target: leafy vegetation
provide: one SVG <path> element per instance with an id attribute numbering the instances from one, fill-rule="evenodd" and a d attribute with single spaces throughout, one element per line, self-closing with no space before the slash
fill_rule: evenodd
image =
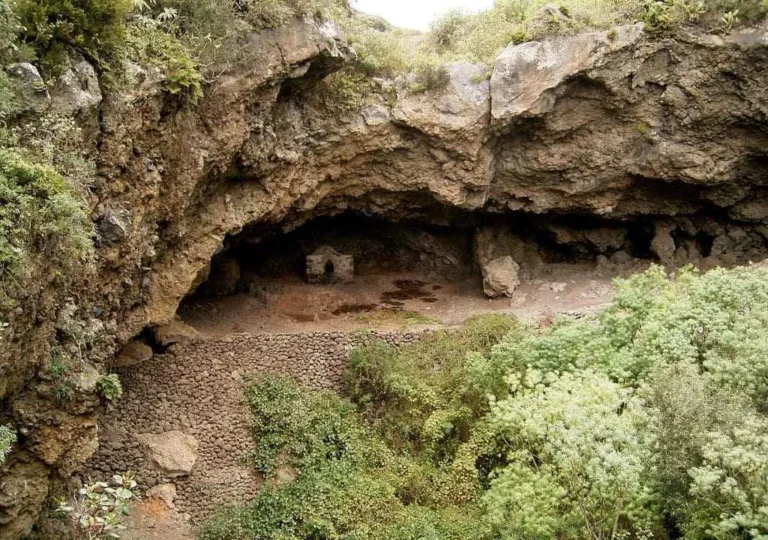
<path id="1" fill-rule="evenodd" d="M 72 532 L 76 538 L 85 538 L 89 540 L 97 540 L 120 539 L 119 531 L 125 527 L 121 525 L 121 518 L 128 513 L 128 503 L 138 498 L 138 486 L 132 473 L 127 473 L 123 475 L 114 475 L 109 482 L 95 482 L 78 489 L 70 499 L 59 500 L 54 514 L 66 519 L 70 523 Z"/>
<path id="2" fill-rule="evenodd" d="M 201 531 L 202 540 L 261 539 L 518 539 L 622 539 L 626 538 L 761 539 L 768 535 L 768 422 L 766 415 L 768 330 L 768 268 L 751 267 L 703 274 L 685 270 L 670 280 L 658 267 L 617 283 L 617 295 L 605 313 L 585 320 L 562 320 L 547 328 L 534 328 L 499 315 L 473 318 L 457 332 L 436 332 L 401 350 L 379 343 L 355 350 L 342 395 L 328 391 L 310 392 L 285 379 L 268 378 L 251 382 L 246 391 L 258 442 L 252 461 L 268 482 L 250 505 L 224 509 Z"/>
<path id="3" fill-rule="evenodd" d="M 123 393 L 123 389 L 118 374 L 110 374 L 104 375 L 96 382 L 96 390 L 107 402 L 111 403 L 115 402 L 121 398 Z"/>
<path id="4" fill-rule="evenodd" d="M 59 70 L 59 66 L 63 64 L 69 49 L 77 51 L 104 67 L 114 62 L 125 39 L 125 20 L 133 7 L 132 0 L 18 0 L 17 11 L 22 27 L 22 40 L 34 48 L 47 71 L 54 76 Z"/>
<path id="5" fill-rule="evenodd" d="M 0 295 L 9 295 L 37 256 L 43 256 L 49 261 L 60 261 L 62 271 L 81 263 L 90 257 L 92 250 L 92 226 L 83 202 L 62 176 L 49 166 L 32 162 L 14 150 L 0 147 Z"/>
<path id="6" fill-rule="evenodd" d="M 10 426 L 4 425 L 0 425 L 0 466 L 4 463 L 11 451 L 16 441 L 16 433 Z"/>

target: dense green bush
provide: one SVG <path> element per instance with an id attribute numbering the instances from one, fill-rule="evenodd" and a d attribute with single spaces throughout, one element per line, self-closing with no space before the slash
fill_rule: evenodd
<path id="1" fill-rule="evenodd" d="M 245 398 L 252 411 L 257 445 L 252 457 L 256 468 L 268 479 L 267 485 L 250 505 L 222 511 L 201 533 L 202 540 L 349 538 L 377 540 L 425 538 L 458 539 L 482 537 L 479 505 L 475 504 L 480 481 L 474 464 L 480 436 L 463 443 L 453 459 L 437 448 L 449 424 L 455 420 L 450 413 L 433 408 L 449 399 L 451 382 L 461 377 L 461 358 L 472 349 L 487 352 L 513 323 L 506 317 L 475 318 L 458 335 L 439 331 L 424 342 L 403 349 L 406 355 L 400 359 L 394 350 L 380 343 L 363 349 L 357 355 L 354 380 L 350 380 L 358 406 L 330 391 L 307 392 L 286 379 L 267 377 L 248 386 Z M 418 430 L 424 439 L 418 446 L 431 450 L 405 452 L 404 429 Z M 409 405 L 401 401 L 383 414 L 383 395 L 371 396 L 367 392 L 387 392 L 413 402 Z M 410 374 L 431 374 L 428 383 L 409 385 Z M 392 415 L 406 407 L 413 417 L 401 422 Z M 369 407 L 363 416 L 370 419 L 382 413 L 375 423 L 366 422 L 357 409 Z M 427 408 L 422 413 L 412 410 L 419 402 Z M 418 398 L 422 391 L 432 397 Z M 362 379 L 369 376 L 377 380 L 367 382 Z M 437 362 L 445 371 L 434 370 Z M 430 385 L 443 386 L 444 393 Z M 417 426 L 426 420 L 425 428 Z"/>
<path id="2" fill-rule="evenodd" d="M 61 176 L 48 166 L 31 162 L 14 150 L 0 148 L 0 296 L 8 294 L 13 287 L 17 286 L 34 257 L 43 256 L 49 265 L 54 265 L 62 273 L 88 259 L 92 252 L 93 229 L 83 201 Z"/>
<path id="3" fill-rule="evenodd" d="M 609 308 L 598 317 L 575 322 L 561 321 L 548 330 L 530 332 L 525 339 L 512 338 L 504 340 L 492 355 L 494 361 L 508 370 L 535 369 L 546 372 L 589 368 L 604 372 L 615 380 L 631 385 L 640 385 L 657 367 L 680 362 L 696 363 L 720 385 L 744 392 L 753 397 L 759 406 L 765 406 L 768 389 L 768 300 L 768 268 L 716 269 L 701 276 L 693 270 L 682 270 L 675 281 L 667 279 L 662 268 L 655 267 L 630 279 L 617 282 L 615 298 Z"/>
<path id="4" fill-rule="evenodd" d="M 510 396 L 495 403 L 490 417 L 493 429 L 502 435 L 508 447 L 507 464 L 494 478 L 484 500 L 489 519 L 502 538 L 582 538 L 587 530 L 592 539 L 615 538 L 628 533 L 635 537 L 649 537 L 661 522 L 655 493 L 651 488 L 648 465 L 652 457 L 654 438 L 651 427 L 652 417 L 632 391 L 609 380 L 606 376 L 587 371 L 559 375 L 530 370 L 523 377 L 509 377 Z"/>
<path id="5" fill-rule="evenodd" d="M 346 377 L 346 393 L 359 407 L 364 418 L 381 432 L 389 442 L 399 448 L 421 449 L 427 446 L 435 447 L 436 429 L 442 432 L 440 448 L 468 441 L 468 422 L 487 411 L 486 394 L 491 391 L 484 386 L 486 379 L 469 376 L 465 358 L 470 353 L 482 356 L 489 353 L 492 347 L 517 325 L 513 319 L 503 315 L 487 315 L 470 318 L 461 329 L 455 332 L 441 331 L 433 333 L 419 342 L 400 351 L 380 342 L 352 352 L 351 367 Z"/>
<path id="6" fill-rule="evenodd" d="M 145 65 L 147 64 L 157 66 L 165 73 L 163 88 L 172 96 L 176 97 L 180 105 L 195 105 L 202 95 L 202 78 L 198 64 L 192 57 L 188 49 L 177 39 L 172 35 L 156 27 L 141 27 L 133 26 L 128 33 L 128 56 L 133 60 Z"/>
<path id="7" fill-rule="evenodd" d="M 79 51 L 95 61 L 104 69 L 114 61 L 125 38 L 125 19 L 133 8 L 133 2 L 129 0 L 18 0 L 18 14 L 23 27 L 22 39 L 33 46 L 37 51 L 49 75 L 56 74 L 69 48 Z"/>
<path id="8" fill-rule="evenodd" d="M 101 376 L 96 384 L 96 390 L 109 404 L 113 403 L 119 400 L 123 394 L 123 390 L 121 382 L 117 374 L 114 373 Z"/>
<path id="9" fill-rule="evenodd" d="M 240 12 L 244 14 L 245 18 L 259 28 L 274 28 L 284 24 L 294 17 L 310 16 L 320 19 L 328 19 L 337 18 L 349 12 L 349 5 L 347 0 L 236 0 L 235 4 Z"/>
<path id="10" fill-rule="evenodd" d="M 653 376 L 651 384 L 645 391 L 656 423 L 657 450 L 655 456 L 656 483 L 667 514 L 673 517 L 686 538 L 761 538 L 768 533 L 768 509 L 765 504 L 768 499 L 768 418 L 757 412 L 745 396 L 716 384 L 710 376 L 691 363 L 679 363 L 659 369 Z"/>

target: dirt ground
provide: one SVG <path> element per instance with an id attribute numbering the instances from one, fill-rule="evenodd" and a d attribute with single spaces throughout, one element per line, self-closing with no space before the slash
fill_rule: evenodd
<path id="1" fill-rule="evenodd" d="M 195 535 L 187 517 L 180 514 L 173 508 L 169 507 L 167 503 L 156 497 L 148 497 L 132 504 L 128 515 L 122 523 L 127 528 L 119 533 L 121 540 L 195 540 Z"/>
<path id="2" fill-rule="evenodd" d="M 584 313 L 598 311 L 610 301 L 612 294 L 612 277 L 640 270 L 645 263 L 636 261 L 623 269 L 604 269 L 592 264 L 550 264 L 533 280 L 523 281 L 511 298 L 488 299 L 483 293 L 479 277 L 457 282 L 411 273 L 391 273 L 357 276 L 353 284 L 308 284 L 298 277 L 264 280 L 255 292 L 219 298 L 197 298 L 183 305 L 180 314 L 184 321 L 206 335 L 260 332 L 274 333 L 336 330 L 349 331 L 359 328 L 386 329 L 455 326 L 477 313 L 504 312 L 533 322 L 559 313 Z"/>

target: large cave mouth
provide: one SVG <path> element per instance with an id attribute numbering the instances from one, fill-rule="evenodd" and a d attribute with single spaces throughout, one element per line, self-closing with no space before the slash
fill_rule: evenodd
<path id="1" fill-rule="evenodd" d="M 618 219 L 587 215 L 472 212 L 443 208 L 434 213 L 415 213 L 415 217 L 395 219 L 351 211 L 312 218 L 291 229 L 284 224 L 253 224 L 228 237 L 209 265 L 199 276 L 179 310 L 180 317 L 198 328 L 218 333 L 318 329 L 345 329 L 387 314 L 406 314 L 418 321 L 458 322 L 478 311 L 507 310 L 513 307 L 560 311 L 604 302 L 612 278 L 638 272 L 654 261 L 677 267 L 691 263 L 706 266 L 737 264 L 758 258 L 766 251 L 765 238 L 756 228 L 707 215 L 678 218 L 646 216 Z M 489 300 L 483 265 L 506 255 L 514 259 L 519 284 Z"/>

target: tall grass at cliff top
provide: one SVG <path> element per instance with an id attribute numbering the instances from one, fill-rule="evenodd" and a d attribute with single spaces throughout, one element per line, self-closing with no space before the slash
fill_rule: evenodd
<path id="1" fill-rule="evenodd" d="M 555 2 L 544 0 L 496 0 L 492 8 L 475 14 L 452 9 L 433 22 L 429 31 L 417 40 L 417 47 L 413 48 L 414 38 L 399 30 L 375 33 L 369 30 L 357 28 L 351 33 L 365 51 L 384 50 L 391 60 L 379 60 L 383 64 L 400 65 L 417 63 L 423 58 L 437 55 L 443 60 L 459 60 L 491 64 L 500 51 L 508 45 L 558 35 L 566 35 L 593 29 L 609 30 L 619 25 L 643 22 L 648 32 L 659 32 L 682 25 L 697 25 L 709 31 L 729 31 L 738 25 L 748 25 L 764 20 L 768 9 L 766 0 L 563 0 Z M 546 5 L 558 8 L 564 18 L 540 11 Z"/>

